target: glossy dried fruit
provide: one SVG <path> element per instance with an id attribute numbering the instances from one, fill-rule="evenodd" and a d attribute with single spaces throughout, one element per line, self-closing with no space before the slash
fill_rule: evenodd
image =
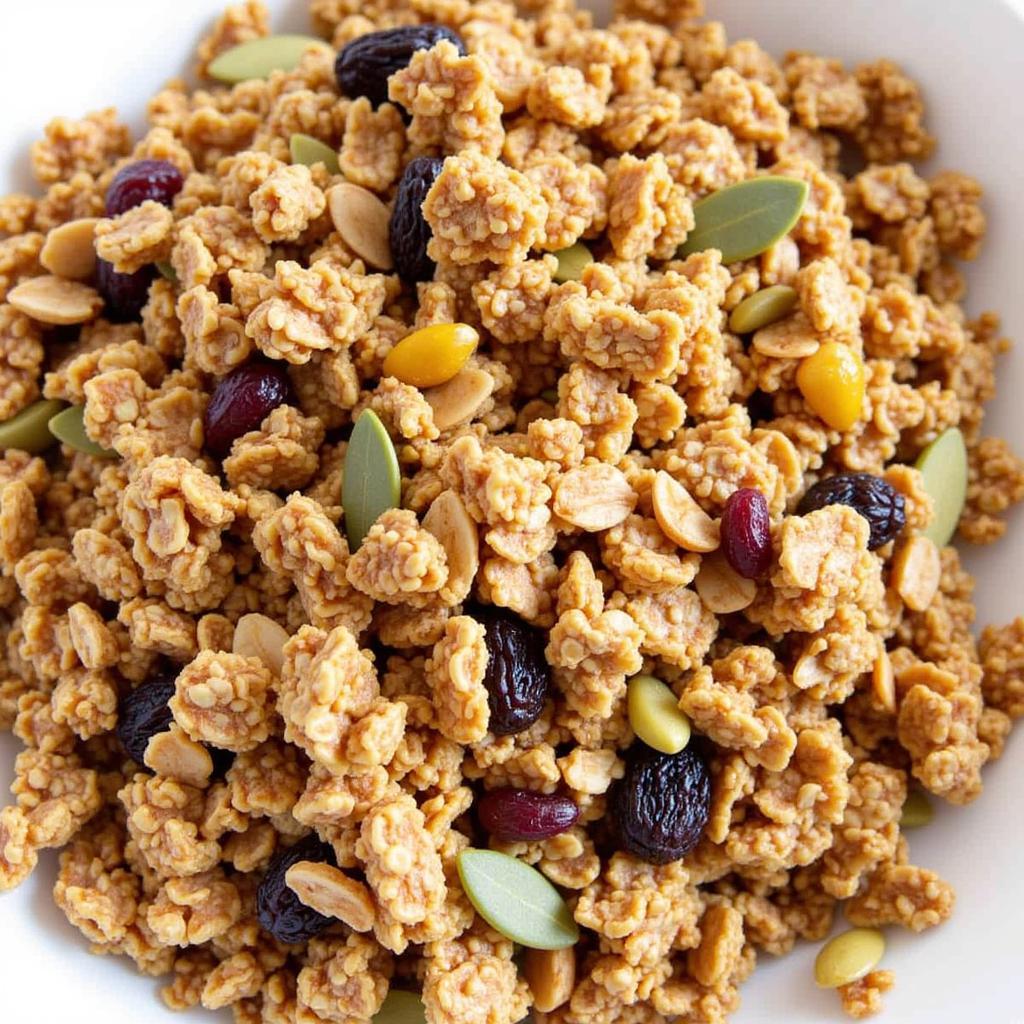
<path id="1" fill-rule="evenodd" d="M 409 161 L 400 180 L 389 224 L 389 243 L 396 270 L 404 282 L 411 283 L 429 280 L 434 276 L 435 263 L 427 254 L 427 246 L 432 236 L 431 229 L 422 212 L 422 206 L 427 194 L 443 168 L 443 159 L 430 156 L 421 156 Z"/>
<path id="2" fill-rule="evenodd" d="M 440 323 L 429 325 L 413 332 L 398 342 L 386 355 L 383 364 L 383 374 L 395 377 L 404 383 L 420 388 L 434 387 L 446 382 L 458 374 L 477 347 L 480 335 L 471 325 L 462 323 Z"/>
<path id="3" fill-rule="evenodd" d="M 131 274 L 118 273 L 109 262 L 97 259 L 97 286 L 106 303 L 104 314 L 109 321 L 116 323 L 140 321 L 142 310 L 148 300 L 150 286 L 157 273 L 154 267 L 146 266 Z"/>
<path id="4" fill-rule="evenodd" d="M 673 755 L 660 753 L 642 744 L 634 744 L 629 751 L 624 777 L 611 790 L 609 809 L 621 848 L 651 863 L 667 863 L 682 857 L 697 845 L 708 821 L 711 795 L 710 777 L 704 758 L 691 746 Z"/>
<path id="5" fill-rule="evenodd" d="M 868 548 L 874 550 L 894 539 L 903 529 L 906 521 L 904 497 L 884 479 L 867 473 L 838 474 L 819 481 L 805 493 L 798 506 L 798 514 L 803 515 L 832 504 L 840 504 L 850 506 L 866 519 L 870 527 Z"/>
<path id="6" fill-rule="evenodd" d="M 351 98 L 366 96 L 375 107 L 388 100 L 388 78 L 408 65 L 413 53 L 419 50 L 429 49 L 444 39 L 453 43 L 463 56 L 466 52 L 462 39 L 452 30 L 438 23 L 407 26 L 367 33 L 349 42 L 339 53 L 335 65 L 335 73 L 341 93 Z"/>
<path id="7" fill-rule="evenodd" d="M 151 678 L 123 697 L 119 704 L 116 734 L 131 758 L 139 765 L 143 765 L 146 748 L 152 737 L 169 729 L 173 719 L 168 703 L 175 691 L 175 682 L 172 675 Z"/>
<path id="8" fill-rule="evenodd" d="M 259 428 L 262 421 L 273 409 L 287 401 L 290 394 L 290 386 L 286 371 L 279 363 L 252 362 L 237 368 L 221 380 L 214 391 L 205 414 L 204 424 L 206 447 L 220 458 L 228 453 L 234 440 L 246 433 Z"/>
<path id="9" fill-rule="evenodd" d="M 501 788 L 486 793 L 477 803 L 479 819 L 482 825 L 491 836 L 502 841 L 538 841 L 550 838 L 571 828 L 578 819 L 579 809 L 572 799 L 564 795 L 548 794 L 512 788 Z"/>
<path id="10" fill-rule="evenodd" d="M 848 345 L 828 340 L 813 353 L 802 359 L 796 373 L 796 383 L 807 404 L 827 425 L 838 431 L 847 431 L 861 419 L 866 387 L 866 373 L 863 361 Z"/>
<path id="11" fill-rule="evenodd" d="M 180 170 L 167 160 L 148 159 L 128 164 L 119 170 L 112 180 L 106 195 L 106 213 L 108 217 L 114 217 L 151 200 L 169 207 L 184 185 L 184 178 Z"/>
<path id="12" fill-rule="evenodd" d="M 760 491 L 752 488 L 743 488 L 736 491 L 727 499 L 720 522 L 721 549 L 730 566 L 741 576 L 747 579 L 756 579 L 767 572 L 771 562 L 772 552 L 769 511 L 766 499 Z"/>
<path id="13" fill-rule="evenodd" d="M 332 847 L 320 840 L 316 834 L 311 834 L 294 845 L 278 853 L 272 860 L 256 894 L 256 907 L 259 924 L 276 939 L 287 944 L 302 943 L 315 936 L 335 922 L 304 904 L 287 885 L 285 876 L 290 868 L 301 861 L 337 865 Z"/>
<path id="14" fill-rule="evenodd" d="M 469 613 L 484 626 L 488 660 L 484 681 L 489 694 L 490 731 L 498 736 L 517 734 L 533 724 L 541 714 L 550 684 L 550 671 L 544 655 L 545 640 L 540 632 L 532 628 L 511 612 L 492 606 L 477 606 Z"/>

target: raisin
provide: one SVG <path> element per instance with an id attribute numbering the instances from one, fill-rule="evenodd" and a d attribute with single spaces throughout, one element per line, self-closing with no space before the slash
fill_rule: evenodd
<path id="1" fill-rule="evenodd" d="M 112 263 L 102 260 L 97 260 L 97 285 L 106 302 L 105 317 L 113 323 L 126 323 L 140 320 L 142 310 L 148 300 L 150 286 L 157 274 L 156 268 L 149 266 L 144 267 L 136 272 L 128 274 L 115 272 Z"/>
<path id="2" fill-rule="evenodd" d="M 805 493 L 799 504 L 797 512 L 801 515 L 835 504 L 848 505 L 868 521 L 870 529 L 868 548 L 873 551 L 894 539 L 904 528 L 906 521 L 904 497 L 882 478 L 866 473 L 852 473 L 832 476 L 818 482 Z"/>
<path id="3" fill-rule="evenodd" d="M 722 551 L 730 566 L 741 576 L 748 579 L 755 579 L 765 574 L 770 566 L 772 554 L 769 512 L 767 502 L 762 493 L 754 488 L 743 488 L 736 491 L 727 499 L 721 518 L 720 526 Z"/>
<path id="4" fill-rule="evenodd" d="M 491 836 L 501 841 L 536 841 L 548 839 L 565 831 L 574 825 L 579 816 L 579 809 L 571 798 L 559 795 L 551 795 L 511 788 L 501 788 L 487 793 L 478 801 L 478 812 L 481 824 Z"/>
<path id="5" fill-rule="evenodd" d="M 408 65 L 414 52 L 431 48 L 444 39 L 454 44 L 462 56 L 466 54 L 465 46 L 457 33 L 441 24 L 423 24 L 400 27 L 373 32 L 357 37 L 342 48 L 335 62 L 335 74 L 341 92 L 351 98 L 366 96 L 375 107 L 388 100 L 388 78 Z"/>
<path id="6" fill-rule="evenodd" d="M 146 681 L 122 698 L 119 705 L 116 733 L 129 756 L 139 765 L 143 765 L 145 751 L 150 739 L 155 735 L 166 731 L 172 723 L 172 714 L 168 704 L 175 691 L 174 675 L 161 675 Z"/>
<path id="7" fill-rule="evenodd" d="M 614 830 L 621 848 L 651 863 L 662 864 L 681 858 L 696 846 L 704 831 L 709 817 L 711 793 L 710 777 L 704 757 L 692 746 L 672 755 L 660 753 L 638 742 L 628 752 L 624 777 L 611 790 L 609 805 Z"/>
<path id="8" fill-rule="evenodd" d="M 115 174 L 106 194 L 106 213 L 108 217 L 114 217 L 150 199 L 169 207 L 184 185 L 184 178 L 180 170 L 173 164 L 165 160 L 147 159 L 128 164 Z"/>
<path id="9" fill-rule="evenodd" d="M 272 859 L 265 875 L 256 892 L 256 907 L 258 923 L 273 937 L 286 944 L 300 944 L 314 937 L 335 922 L 333 918 L 327 917 L 304 905 L 286 884 L 285 876 L 289 868 L 301 861 L 336 864 L 333 848 L 321 841 L 316 834 L 311 834 L 294 845 L 280 852 Z"/>
<path id="10" fill-rule="evenodd" d="M 237 368 L 222 379 L 215 389 L 206 410 L 204 424 L 206 447 L 220 458 L 229 452 L 234 441 L 247 432 L 258 429 L 263 420 L 273 409 L 287 401 L 290 395 L 290 386 L 285 368 L 275 363 L 253 362 Z"/>
<path id="11" fill-rule="evenodd" d="M 484 625 L 488 661 L 484 681 L 489 694 L 490 730 L 496 736 L 516 734 L 527 728 L 538 719 L 543 709 L 550 683 L 550 672 L 544 654 L 545 641 L 541 633 L 529 626 L 511 612 L 492 606 L 477 606 L 469 613 Z"/>
<path id="12" fill-rule="evenodd" d="M 389 242 L 396 269 L 401 279 L 409 284 L 429 280 L 434 276 L 435 263 L 427 254 L 427 246 L 433 234 L 421 210 L 426 196 L 442 169 L 444 161 L 439 157 L 421 156 L 413 159 L 406 166 L 399 184 L 389 224 Z"/>

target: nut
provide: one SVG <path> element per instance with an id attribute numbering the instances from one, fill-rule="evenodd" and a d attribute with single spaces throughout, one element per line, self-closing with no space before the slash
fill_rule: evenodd
<path id="1" fill-rule="evenodd" d="M 69 280 L 85 280 L 93 275 L 96 265 L 96 256 L 94 236 L 98 218 L 83 218 L 64 223 L 54 228 L 48 233 L 40 257 L 40 264 L 53 275 Z"/>
<path id="2" fill-rule="evenodd" d="M 570 470 L 561 477 L 555 489 L 553 510 L 557 516 L 569 523 L 588 532 L 596 532 L 616 526 L 627 518 L 637 504 L 637 496 L 623 473 L 613 466 L 598 462 L 591 462 Z"/>
<path id="3" fill-rule="evenodd" d="M 894 588 L 908 609 L 917 612 L 926 610 L 937 592 L 941 577 L 941 562 L 938 548 L 932 540 L 922 535 L 914 536 L 904 544 L 894 558 L 891 581 Z"/>
<path id="4" fill-rule="evenodd" d="M 159 776 L 174 779 L 199 788 L 206 787 L 213 770 L 211 754 L 200 744 L 190 739 L 177 724 L 172 724 L 169 730 L 152 736 L 146 747 L 144 758 L 145 766 Z"/>
<path id="5" fill-rule="evenodd" d="M 373 900 L 367 887 L 362 883 L 349 877 L 333 866 L 324 862 L 300 861 L 288 869 L 284 879 L 287 885 L 304 905 L 327 917 L 333 917 L 341 921 L 357 932 L 368 932 L 373 926 L 375 914 Z"/>
<path id="6" fill-rule="evenodd" d="M 755 598 L 757 589 L 755 581 L 740 576 L 728 563 L 720 552 L 714 552 L 703 559 L 695 581 L 695 588 L 702 601 L 709 611 L 718 614 L 727 614 L 742 610 L 750 605 Z"/>
<path id="7" fill-rule="evenodd" d="M 453 490 L 445 490 L 435 498 L 422 520 L 422 526 L 440 542 L 447 556 L 448 577 L 441 594 L 446 603 L 459 604 L 469 595 L 479 564 L 479 539 L 476 525 L 468 513 L 462 501 Z"/>
<path id="8" fill-rule="evenodd" d="M 283 665 L 283 647 L 289 638 L 287 631 L 276 621 L 261 613 L 249 613 L 241 617 L 236 624 L 232 645 L 232 652 L 242 656 L 259 658 L 270 671 L 279 676 Z"/>
<path id="9" fill-rule="evenodd" d="M 885 710 L 890 713 L 895 713 L 896 705 L 894 673 L 889 655 L 884 646 L 884 641 L 879 641 L 879 653 L 873 665 L 871 681 L 872 685 L 872 694 L 876 702 Z"/>
<path id="10" fill-rule="evenodd" d="M 525 952 L 524 973 L 532 995 L 535 1009 L 544 1013 L 553 1011 L 568 1001 L 574 988 L 576 971 L 575 954 L 573 946 L 561 949 L 551 950 L 530 949 Z"/>
<path id="11" fill-rule="evenodd" d="M 335 186 L 327 192 L 328 208 L 335 227 L 345 244 L 374 267 L 381 270 L 392 270 L 394 265 L 389 243 L 389 211 L 379 198 L 365 188 L 347 182 Z"/>
<path id="12" fill-rule="evenodd" d="M 447 383 L 423 392 L 424 396 L 432 408 L 435 426 L 442 432 L 471 419 L 494 391 L 495 381 L 491 374 L 481 369 L 471 367 L 462 370 Z"/>
<path id="13" fill-rule="evenodd" d="M 654 514 L 659 526 L 668 537 L 685 550 L 701 553 L 706 553 L 716 550 L 720 543 L 719 523 L 709 516 L 683 486 L 663 469 L 656 474 L 651 493 Z"/>
<path id="14" fill-rule="evenodd" d="M 58 276 L 45 275 L 24 281 L 8 293 L 7 302 L 26 315 L 39 322 L 54 325 L 70 325 L 84 323 L 94 319 L 103 307 L 103 299 L 95 289 L 79 282 L 66 280 Z"/>
<path id="15" fill-rule="evenodd" d="M 785 359 L 800 359 L 813 355 L 820 348 L 820 342 L 808 327 L 808 331 L 795 331 L 792 321 L 784 321 L 759 329 L 752 335 L 751 346 L 756 352 L 767 357 Z"/>

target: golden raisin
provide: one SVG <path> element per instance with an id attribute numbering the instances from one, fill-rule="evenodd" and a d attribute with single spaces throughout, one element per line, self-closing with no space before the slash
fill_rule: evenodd
<path id="1" fill-rule="evenodd" d="M 399 342 L 386 356 L 383 365 L 383 374 L 395 377 L 404 383 L 421 388 L 437 386 L 455 377 L 475 350 L 479 339 L 477 331 L 467 323 L 430 325 L 414 332 Z"/>
<path id="2" fill-rule="evenodd" d="M 840 431 L 848 430 L 860 419 L 865 391 L 865 372 L 863 362 L 848 346 L 834 341 L 825 342 L 814 354 L 802 359 L 796 375 L 797 385 L 811 409 L 829 426 Z"/>

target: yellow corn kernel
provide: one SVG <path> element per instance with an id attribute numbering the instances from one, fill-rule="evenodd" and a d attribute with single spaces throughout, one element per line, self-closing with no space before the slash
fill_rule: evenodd
<path id="1" fill-rule="evenodd" d="M 829 426 L 840 431 L 848 430 L 860 419 L 865 391 L 865 369 L 862 361 L 852 349 L 838 342 L 830 341 L 821 345 L 815 353 L 803 359 L 797 369 L 796 380 L 801 393 L 814 412 Z"/>
<path id="2" fill-rule="evenodd" d="M 404 383 L 421 388 L 429 388 L 445 383 L 457 375 L 474 351 L 479 341 L 479 334 L 471 325 L 461 323 L 431 325 L 414 332 L 403 339 L 388 353 L 383 362 L 383 375 L 395 377 Z"/>

